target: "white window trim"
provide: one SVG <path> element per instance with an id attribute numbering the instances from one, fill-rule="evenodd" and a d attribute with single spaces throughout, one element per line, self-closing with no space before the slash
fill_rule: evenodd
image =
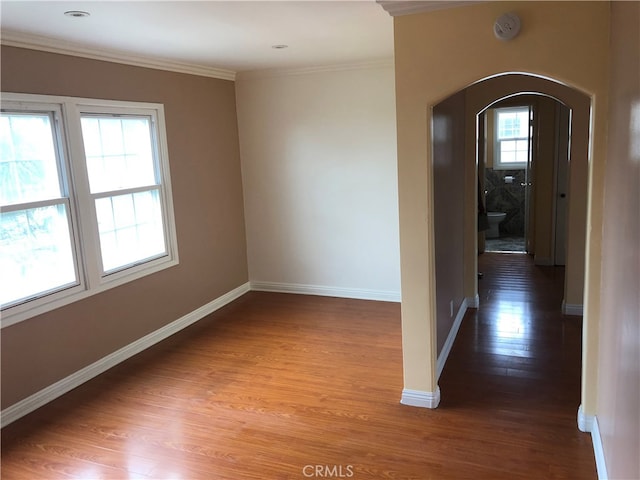
<path id="1" fill-rule="evenodd" d="M 53 111 L 59 124 L 60 137 L 58 141 L 66 170 L 63 174 L 69 190 L 69 216 L 76 255 L 76 266 L 79 284 L 2 310 L 0 317 L 0 327 L 4 328 L 22 321 L 171 267 L 179 263 L 168 152 L 163 104 L 93 99 L 73 97 L 7 93 L 2 92 L 2 108 L 40 108 Z M 120 114 L 131 113 L 151 116 L 155 128 L 158 166 L 162 180 L 159 190 L 165 229 L 167 255 L 108 274 L 102 275 L 101 257 L 94 203 L 90 199 L 80 121 L 80 115 L 85 112 L 116 113 Z"/>
<path id="2" fill-rule="evenodd" d="M 502 107 L 494 109 L 494 153 L 493 170 L 526 170 L 528 162 L 523 163 L 519 162 L 501 162 L 501 150 L 500 145 L 501 141 L 499 138 L 499 112 L 504 111 L 521 111 L 526 110 L 530 112 L 530 107 L 526 106 L 519 106 L 515 107 Z M 516 137 L 508 139 L 509 141 L 516 140 L 525 140 L 529 143 L 531 140 L 528 134 L 526 137 Z"/>

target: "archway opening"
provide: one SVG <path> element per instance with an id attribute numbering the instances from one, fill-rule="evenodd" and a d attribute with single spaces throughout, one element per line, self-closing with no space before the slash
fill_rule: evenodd
<path id="1" fill-rule="evenodd" d="M 532 137 L 532 149 L 537 149 L 535 155 L 552 155 L 536 162 L 536 180 L 521 182 L 532 198 L 532 208 L 523 215 L 529 227 L 527 247 L 539 265 L 552 265 L 556 263 L 557 236 L 566 248 L 562 262 L 566 264 L 563 301 L 556 307 L 566 314 L 581 314 L 584 283 L 585 244 L 588 195 L 588 164 L 590 111 L 591 99 L 581 92 L 556 81 L 528 74 L 505 74 L 481 80 L 451 95 L 432 108 L 433 181 L 436 325 L 436 376 L 440 376 L 466 309 L 479 306 L 477 257 L 483 234 L 478 235 L 479 206 L 483 200 L 483 185 L 479 175 L 487 160 L 484 137 L 487 113 L 496 107 L 520 104 L 535 105 L 539 116 L 547 119 L 543 128 L 556 133 L 543 139 L 542 146 L 537 137 Z M 558 153 L 565 145 L 566 149 L 566 187 L 558 188 Z M 555 223 L 560 195 L 565 214 L 564 238 Z M 566 116 L 566 137 L 560 133 L 559 126 Z"/>

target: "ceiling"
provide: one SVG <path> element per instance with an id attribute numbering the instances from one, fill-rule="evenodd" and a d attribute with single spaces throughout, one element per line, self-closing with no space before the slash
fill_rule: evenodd
<path id="1" fill-rule="evenodd" d="M 302 69 L 321 66 L 374 62 L 393 58 L 393 19 L 375 0 L 293 1 L 23 1 L 1 0 L 0 9 L 0 23 L 2 43 L 12 45 L 140 64 L 167 65 L 213 76 L 233 78 L 236 72 L 271 69 Z M 78 19 L 63 14 L 71 9 L 89 12 L 90 16 Z M 273 45 L 288 45 L 288 49 L 273 49 Z"/>

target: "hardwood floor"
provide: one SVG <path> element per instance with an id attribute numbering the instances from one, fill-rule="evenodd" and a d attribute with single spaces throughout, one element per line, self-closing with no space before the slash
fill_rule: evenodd
<path id="1" fill-rule="evenodd" d="M 526 255 L 486 254 L 479 256 L 481 309 L 468 312 L 441 378 L 442 403 L 437 410 L 401 406 L 402 372 L 400 305 L 391 303 L 252 292 L 184 331 L 124 363 L 2 430 L 2 479 L 108 478 L 113 479 L 286 479 L 290 478 L 481 479 L 595 479 L 596 475 L 590 436 L 577 430 L 576 419 L 580 389 L 580 318 L 560 315 L 563 269 L 533 267 Z"/>

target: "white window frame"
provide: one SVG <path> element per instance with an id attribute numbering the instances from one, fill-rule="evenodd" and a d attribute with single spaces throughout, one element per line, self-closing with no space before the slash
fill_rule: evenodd
<path id="1" fill-rule="evenodd" d="M 498 170 L 522 170 L 527 168 L 529 162 L 503 162 L 501 158 L 501 141 L 514 141 L 523 140 L 527 141 L 527 147 L 530 151 L 530 132 L 531 110 L 529 106 L 518 106 L 516 107 L 502 107 L 494 109 L 494 160 L 493 169 Z M 513 137 L 502 140 L 499 137 L 499 113 L 509 111 L 527 111 L 528 116 L 527 137 Z"/>
<path id="2" fill-rule="evenodd" d="M 6 93 L 2 92 L 2 110 L 21 111 L 52 112 L 55 125 L 55 134 L 56 147 L 61 158 L 62 169 L 61 174 L 68 199 L 70 230 L 75 251 L 75 259 L 78 284 L 46 294 L 3 309 L 0 314 L 0 323 L 2 328 L 165 269 L 174 266 L 179 263 L 168 154 L 163 104 L 41 95 Z M 95 204 L 90 191 L 80 119 L 83 113 L 114 115 L 141 115 L 151 118 L 152 138 L 159 183 L 159 195 L 162 208 L 166 254 L 107 273 L 103 272 Z"/>

